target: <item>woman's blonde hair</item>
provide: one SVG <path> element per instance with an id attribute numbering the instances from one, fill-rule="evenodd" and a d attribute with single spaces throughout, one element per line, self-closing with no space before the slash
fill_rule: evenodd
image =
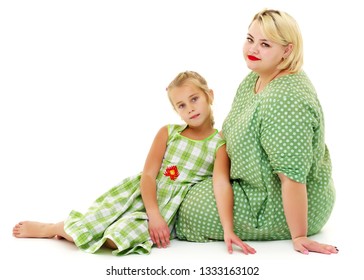
<path id="1" fill-rule="evenodd" d="M 213 96 L 209 93 L 211 93 L 211 89 L 209 88 L 207 83 L 204 77 L 202 77 L 199 73 L 192 71 L 186 71 L 179 73 L 170 83 L 166 88 L 168 95 L 168 97 L 174 109 L 174 105 L 170 97 L 170 92 L 173 88 L 180 87 L 184 85 L 189 83 L 195 86 L 204 92 L 207 99 L 207 100 L 211 106 L 213 102 Z M 214 120 L 213 115 L 211 110 L 211 122 L 213 126 L 214 124 Z"/>
<path id="2" fill-rule="evenodd" d="M 278 69 L 286 70 L 286 69 L 293 73 L 295 73 L 301 70 L 303 63 L 303 42 L 301 32 L 299 27 L 296 21 L 293 17 L 286 13 L 281 11 L 268 9 L 265 9 L 255 15 L 251 23 L 255 21 L 259 23 L 261 30 L 270 41 L 277 43 L 283 46 L 287 46 L 292 43 L 292 51 L 288 57 L 282 60 L 282 62 L 278 65 Z"/>

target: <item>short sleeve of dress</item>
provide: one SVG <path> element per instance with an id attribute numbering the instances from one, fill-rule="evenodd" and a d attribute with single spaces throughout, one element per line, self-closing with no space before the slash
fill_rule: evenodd
<path id="1" fill-rule="evenodd" d="M 172 141 L 176 134 L 184 130 L 186 126 L 186 124 L 169 124 L 167 125 L 168 131 L 168 142 L 169 144 L 171 140 Z"/>
<path id="2" fill-rule="evenodd" d="M 274 173 L 282 173 L 291 179 L 298 182 L 306 184 L 306 180 L 313 162 L 313 141 L 315 130 L 318 124 L 317 119 L 317 112 L 308 99 L 306 99 L 305 94 L 295 92 L 295 89 L 285 89 L 279 88 L 262 102 L 261 137 L 261 143 L 271 165 Z"/>

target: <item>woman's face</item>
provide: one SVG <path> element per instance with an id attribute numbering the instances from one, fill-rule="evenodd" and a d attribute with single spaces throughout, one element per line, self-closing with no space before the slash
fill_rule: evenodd
<path id="1" fill-rule="evenodd" d="M 277 71 L 277 66 L 282 60 L 285 54 L 287 47 L 281 45 L 268 40 L 264 34 L 263 34 L 257 21 L 253 21 L 249 28 L 246 40 L 243 47 L 243 54 L 248 68 L 260 74 L 264 73 L 267 74 Z"/>

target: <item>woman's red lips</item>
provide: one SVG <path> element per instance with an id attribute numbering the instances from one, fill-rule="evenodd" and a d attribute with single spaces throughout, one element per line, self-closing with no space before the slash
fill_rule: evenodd
<path id="1" fill-rule="evenodd" d="M 249 55 L 247 56 L 249 60 L 255 61 L 260 60 L 260 59 L 254 56 Z"/>

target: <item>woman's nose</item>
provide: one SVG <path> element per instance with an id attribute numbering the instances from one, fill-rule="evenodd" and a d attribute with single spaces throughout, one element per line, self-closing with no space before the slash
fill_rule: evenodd
<path id="1" fill-rule="evenodd" d="M 257 44 L 251 44 L 251 45 L 249 49 L 250 53 L 256 53 L 257 51 Z"/>

